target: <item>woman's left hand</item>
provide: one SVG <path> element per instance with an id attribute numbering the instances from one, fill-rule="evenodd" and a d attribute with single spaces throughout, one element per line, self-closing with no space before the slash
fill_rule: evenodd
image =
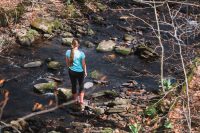
<path id="1" fill-rule="evenodd" d="M 84 77 L 87 77 L 87 72 L 85 72 L 84 75 Z"/>

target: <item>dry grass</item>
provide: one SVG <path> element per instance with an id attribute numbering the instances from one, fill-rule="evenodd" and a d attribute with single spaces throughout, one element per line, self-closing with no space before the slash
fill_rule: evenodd
<path id="1" fill-rule="evenodd" d="M 17 5 L 23 1 L 24 0 L 0 0 L 0 7 L 5 9 L 6 10 L 12 9 L 16 7 Z"/>

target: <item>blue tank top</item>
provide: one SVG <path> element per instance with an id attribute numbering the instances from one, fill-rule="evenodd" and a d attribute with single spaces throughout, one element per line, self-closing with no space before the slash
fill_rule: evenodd
<path id="1" fill-rule="evenodd" d="M 82 51 L 78 50 L 74 50 L 74 56 L 73 65 L 70 67 L 68 67 L 72 70 L 76 72 L 83 72 L 82 61 L 84 58 L 85 60 L 85 55 Z M 69 60 L 70 56 L 71 50 L 67 50 L 66 52 L 66 56 Z"/>

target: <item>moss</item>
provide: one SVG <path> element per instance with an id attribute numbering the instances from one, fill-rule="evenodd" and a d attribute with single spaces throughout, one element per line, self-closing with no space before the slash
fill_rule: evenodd
<path id="1" fill-rule="evenodd" d="M 157 111 L 155 107 L 151 106 L 147 108 L 144 112 L 145 115 L 148 116 L 152 118 L 156 116 L 157 115 Z"/>
<path id="2" fill-rule="evenodd" d="M 54 27 L 53 22 L 52 22 L 39 18 L 35 19 L 31 24 L 31 26 L 35 28 L 44 32 L 51 33 L 52 33 Z"/>
<path id="3" fill-rule="evenodd" d="M 57 85 L 57 83 L 55 82 L 51 82 L 47 83 L 43 83 L 37 86 L 36 85 L 34 91 L 40 93 L 42 93 L 53 92 L 55 88 Z"/>
<path id="4" fill-rule="evenodd" d="M 73 17 L 78 17 L 77 11 L 75 5 L 73 4 L 69 4 L 71 5 L 67 5 L 64 11 L 63 11 L 61 16 L 64 17 L 70 17 L 75 18 Z"/>
<path id="5" fill-rule="evenodd" d="M 57 19 L 51 23 L 53 23 L 54 30 L 55 29 L 62 29 L 63 27 L 62 23 Z"/>
<path id="6" fill-rule="evenodd" d="M 131 53 L 132 49 L 130 48 L 122 47 L 117 48 L 115 49 L 116 53 L 118 53 L 122 55 L 129 55 Z"/>
<path id="7" fill-rule="evenodd" d="M 99 71 L 95 70 L 90 73 L 90 77 L 94 79 L 98 79 L 102 77 L 102 75 Z"/>

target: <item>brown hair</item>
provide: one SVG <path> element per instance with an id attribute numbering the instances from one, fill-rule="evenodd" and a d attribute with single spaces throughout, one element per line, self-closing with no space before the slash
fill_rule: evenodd
<path id="1" fill-rule="evenodd" d="M 73 65 L 74 55 L 74 48 L 79 46 L 79 43 L 78 39 L 73 39 L 72 43 L 71 47 L 72 45 L 71 53 L 70 53 L 69 66 L 72 66 Z"/>

